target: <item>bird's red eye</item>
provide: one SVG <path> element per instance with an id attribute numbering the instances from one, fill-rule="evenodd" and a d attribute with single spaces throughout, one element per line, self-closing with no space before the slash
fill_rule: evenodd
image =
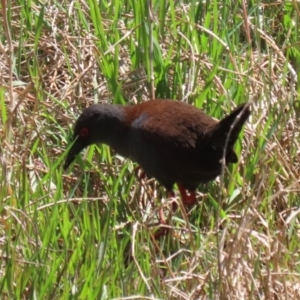
<path id="1" fill-rule="evenodd" d="M 80 136 L 83 137 L 88 135 L 89 133 L 89 132 L 88 128 L 85 127 L 81 129 L 79 133 Z"/>

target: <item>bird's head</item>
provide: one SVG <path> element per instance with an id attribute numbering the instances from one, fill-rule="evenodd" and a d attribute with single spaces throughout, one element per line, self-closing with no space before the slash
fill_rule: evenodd
<path id="1" fill-rule="evenodd" d="M 108 143 L 115 138 L 115 131 L 120 123 L 123 117 L 122 109 L 120 107 L 106 104 L 96 104 L 84 109 L 83 111 L 77 120 L 74 127 L 73 144 L 70 149 L 68 154 L 64 166 L 65 171 L 74 160 L 77 155 L 85 148 L 93 144 L 100 143 Z"/>

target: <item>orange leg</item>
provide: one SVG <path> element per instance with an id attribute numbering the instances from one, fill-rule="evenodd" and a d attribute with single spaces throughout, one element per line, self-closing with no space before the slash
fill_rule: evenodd
<path id="1" fill-rule="evenodd" d="M 182 199 L 183 204 L 186 205 L 191 206 L 196 204 L 196 196 L 195 191 L 191 191 L 190 190 L 189 195 L 183 185 L 179 183 L 177 183 Z M 170 229 L 162 226 L 155 234 L 155 238 L 157 239 L 162 236 L 167 234 L 169 230 Z M 159 213 L 159 221 L 161 225 L 166 225 L 168 224 L 168 220 L 166 220 L 162 208 L 160 208 Z M 167 192 L 169 198 L 175 197 L 175 193 L 172 190 Z M 178 207 L 176 202 L 172 202 L 172 210 L 175 211 Z"/>
<path id="2" fill-rule="evenodd" d="M 188 195 L 185 188 L 184 187 L 181 183 L 177 183 L 177 185 L 179 189 L 182 199 L 183 204 L 191 206 L 192 205 L 196 204 L 196 198 L 195 191 L 190 191 L 190 194 Z"/>
<path id="3" fill-rule="evenodd" d="M 139 180 L 144 179 L 146 178 L 146 174 L 140 166 L 138 166 L 134 168 L 134 172 L 136 176 Z"/>
<path id="4" fill-rule="evenodd" d="M 159 222 L 162 227 L 156 232 L 155 233 L 155 238 L 157 239 L 162 236 L 167 234 L 169 230 L 170 229 L 163 226 L 168 224 L 168 220 L 166 220 L 164 215 L 163 208 L 160 208 L 159 211 Z M 167 192 L 168 198 L 170 198 L 175 197 L 175 193 L 172 190 Z M 177 205 L 174 201 L 172 204 L 172 210 L 175 211 L 177 207 Z"/>

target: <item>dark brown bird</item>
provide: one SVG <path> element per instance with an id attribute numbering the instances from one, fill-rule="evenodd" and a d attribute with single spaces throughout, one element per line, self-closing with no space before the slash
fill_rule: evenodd
<path id="1" fill-rule="evenodd" d="M 177 184 L 182 197 L 183 203 L 192 205 L 196 202 L 195 191 L 199 184 L 209 182 L 221 174 L 223 154 L 225 159 L 225 164 L 236 163 L 238 159 L 233 147 L 243 126 L 250 114 L 249 104 L 242 104 L 229 115 L 220 121 L 215 120 L 194 106 L 182 102 L 170 100 L 152 100 L 131 106 L 123 106 L 104 104 L 96 104 L 85 109 L 75 123 L 74 134 L 75 142 L 68 153 L 64 167 L 65 170 L 83 149 L 90 145 L 97 143 L 103 143 L 109 145 L 117 152 L 123 156 L 129 158 L 138 163 L 148 176 L 156 178 L 158 182 L 164 186 L 170 194 L 173 194 L 173 184 Z"/>

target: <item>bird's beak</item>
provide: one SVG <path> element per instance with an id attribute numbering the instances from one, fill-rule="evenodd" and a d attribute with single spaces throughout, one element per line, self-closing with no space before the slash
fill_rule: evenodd
<path id="1" fill-rule="evenodd" d="M 80 141 L 78 138 L 77 138 L 71 147 L 66 158 L 64 166 L 63 165 L 64 170 L 66 170 L 74 160 L 75 158 L 85 147 Z"/>

